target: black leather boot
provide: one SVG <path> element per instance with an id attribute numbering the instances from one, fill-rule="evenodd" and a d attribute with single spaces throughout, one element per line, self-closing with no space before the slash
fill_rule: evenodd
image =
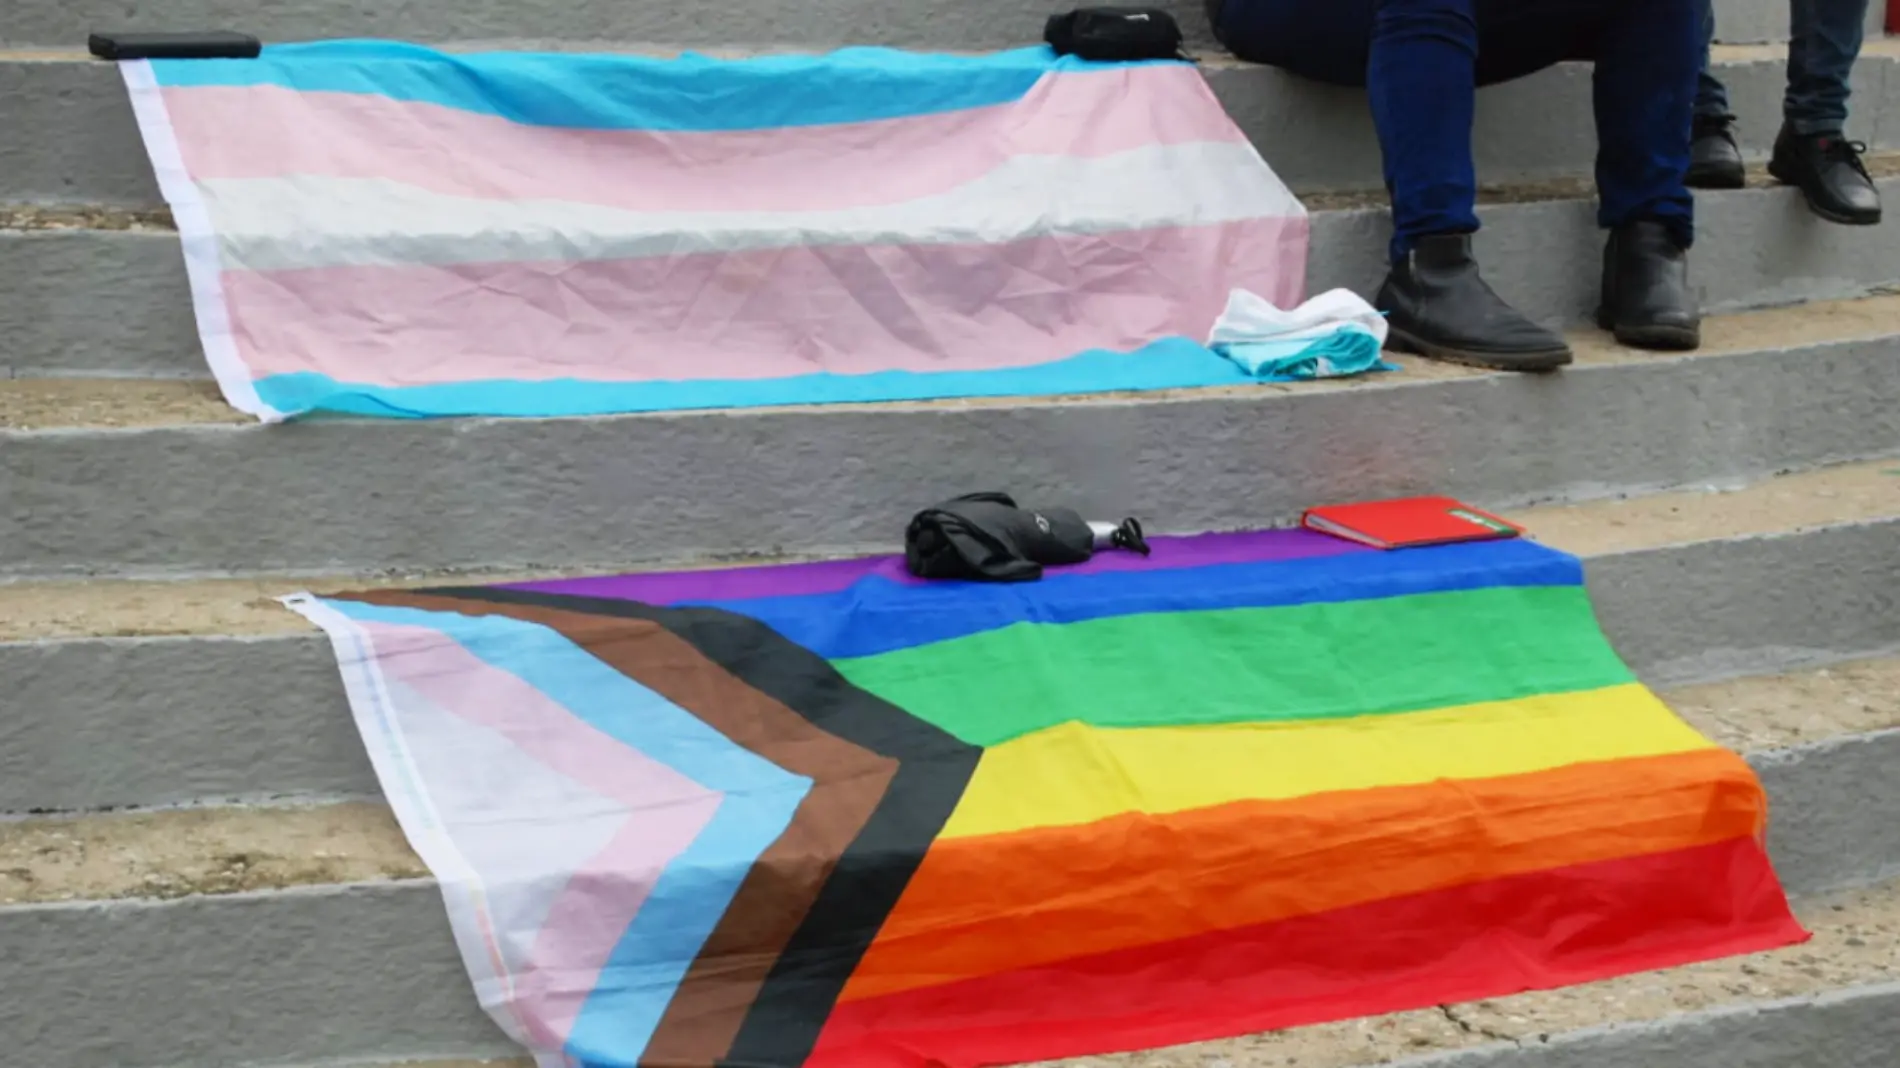
<path id="1" fill-rule="evenodd" d="M 1883 214 L 1878 191 L 1860 157 L 1867 147 L 1862 143 L 1845 140 L 1839 132 L 1803 136 L 1784 127 L 1778 136 L 1768 170 L 1773 177 L 1801 189 L 1811 210 L 1824 219 L 1850 225 L 1876 225 Z"/>
<path id="2" fill-rule="evenodd" d="M 1388 315 L 1388 347 L 1438 360 L 1491 369 L 1532 372 L 1551 370 L 1571 362 L 1572 353 L 1561 337 L 1527 319 L 1501 299 L 1483 280 L 1471 252 L 1471 236 L 1465 233 L 1422 237 L 1405 259 L 1395 264 L 1373 303 Z"/>
<path id="3" fill-rule="evenodd" d="M 1662 223 L 1640 219 L 1612 230 L 1604 251 L 1602 295 L 1597 318 L 1599 326 L 1612 332 L 1619 343 L 1646 349 L 1687 350 L 1699 347 L 1700 308 L 1688 281 L 1686 255 Z"/>
<path id="4" fill-rule="evenodd" d="M 1745 185 L 1745 170 L 1743 160 L 1732 130 L 1732 118 L 1725 116 L 1714 117 L 1696 116 L 1692 130 L 1691 160 L 1684 183 L 1693 188 L 1714 189 L 1739 189 Z"/>

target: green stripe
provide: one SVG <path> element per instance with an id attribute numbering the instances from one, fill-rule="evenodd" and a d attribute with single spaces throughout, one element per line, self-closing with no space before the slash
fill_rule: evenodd
<path id="1" fill-rule="evenodd" d="M 1419 710 L 1597 688 L 1634 681 L 1600 630 L 1582 586 L 1509 587 L 1297 606 L 1126 616 L 1063 625 L 1026 624 L 834 664 L 848 680 L 970 743 L 988 746 L 1069 720 L 1120 727 L 1279 721 Z"/>

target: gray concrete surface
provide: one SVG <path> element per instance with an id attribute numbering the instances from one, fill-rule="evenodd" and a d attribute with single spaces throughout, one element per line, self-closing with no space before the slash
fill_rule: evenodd
<path id="1" fill-rule="evenodd" d="M 1001 0 L 961 0 L 953 4 L 926 4 L 908 0 L 809 0 L 795 5 L 764 0 L 718 5 L 649 0 L 580 4 L 533 0 L 446 0 L 375 4 L 349 0 L 10 0 L 9 17 L 0 26 L 0 46 L 82 46 L 88 31 L 102 28 L 143 29 L 213 26 L 237 29 L 274 41 L 343 37 L 381 37 L 433 42 L 483 41 L 646 42 L 695 47 L 826 47 L 847 44 L 877 44 L 954 50 L 1003 48 L 1039 42 L 1047 15 L 1072 5 Z M 1159 0 L 1153 5 L 1171 10 L 1196 43 L 1211 44 L 1202 0 Z"/>
<path id="2" fill-rule="evenodd" d="M 0 643 L 0 679 L 8 680 L 0 712 L 0 813 L 295 797 L 377 797 L 378 788 L 357 737 L 328 643 L 311 633 L 276 637 L 106 638 Z M 1900 649 L 1900 501 L 1893 520 L 1828 527 L 1784 536 L 1743 538 L 1597 556 L 1587 563 L 1592 596 L 1607 632 L 1628 663 L 1652 686 L 1674 686 L 1746 674 L 1770 673 Z M 1822 823 L 1816 834 L 1802 831 L 1788 848 L 1814 855 L 1810 867 L 1831 872 L 1829 827 L 1845 818 L 1817 798 L 1802 799 Z M 1861 761 L 1869 790 L 1882 778 L 1878 764 Z M 1887 812 L 1900 812 L 1900 776 L 1884 775 L 1897 795 Z M 1890 758 L 1900 758 L 1900 744 L 1882 742 Z M 1900 836 L 1898 820 L 1884 834 Z"/>
<path id="3" fill-rule="evenodd" d="M 1802 894 L 1887 880 L 1900 874 L 1900 800 L 1900 733 L 1900 729 L 1835 738 L 1812 745 L 1749 755 L 1771 799 L 1769 846 L 1778 870 L 1789 893 Z"/>
<path id="4" fill-rule="evenodd" d="M 4 1068 L 157 1068 L 161 1066 L 268 1065 L 372 1059 L 502 1055 L 518 1052 L 478 1008 L 448 929 L 441 897 L 432 881 L 411 881 L 179 899 L 69 903 L 0 907 L 0 958 L 7 969 L 6 995 L 0 1002 L 0 1065 Z"/>
<path id="5" fill-rule="evenodd" d="M 0 143 L 0 198 L 17 202 L 80 203 L 150 208 L 161 203 L 115 67 L 90 61 L 47 62 L 0 58 L 0 128 L 24 133 Z M 1382 188 L 1380 160 L 1362 92 L 1310 83 L 1271 68 L 1211 63 L 1205 73 L 1216 94 L 1284 180 L 1298 191 Z M 1591 173 L 1594 151 L 1590 66 L 1568 63 L 1523 81 L 1482 91 L 1474 143 L 1481 181 L 1500 183 Z M 1778 127 L 1784 75 L 1780 58 L 1718 58 L 1717 70 L 1728 86 L 1733 109 L 1744 119 L 1737 132 L 1750 156 L 1765 157 Z M 1856 68 L 1853 134 L 1878 149 L 1900 148 L 1900 58 L 1885 54 L 1867 56 Z"/>
<path id="6" fill-rule="evenodd" d="M 0 1066 L 26 1068 L 155 1068 L 170 1065 L 266 1065 L 504 1054 L 510 1052 L 501 1034 L 475 1007 L 433 882 L 417 880 L 176 899 L 0 906 L 0 960 L 29 982 L 10 983 L 0 1009 Z M 1847 746 L 1817 746 L 1788 751 L 1768 780 L 1778 820 L 1800 820 L 1780 792 L 1794 790 L 1805 805 L 1825 804 L 1827 837 L 1805 852 L 1780 852 L 1782 838 L 1771 838 L 1777 868 L 1790 887 L 1828 889 L 1837 871 L 1810 872 L 1805 866 L 1826 848 L 1857 859 L 1862 872 L 1900 867 L 1900 811 L 1894 791 L 1865 792 L 1866 762 L 1843 756 Z M 1446 1068 L 1575 1066 L 1647 1068 L 1891 1067 L 1891 1061 L 1817 1059 L 1834 1045 L 1787 1018 L 1781 1025 L 1791 1045 L 1759 1048 L 1808 1053 L 1807 1060 L 1737 1058 L 1746 1046 L 1720 1046 L 1725 1029 L 1694 1030 L 1700 1038 L 1668 1049 L 1719 1049 L 1727 1060 L 1457 1060 L 1429 1062 Z M 1549 1056 L 1550 1045 L 1529 1044 L 1479 1053 Z M 1632 1030 L 1649 1041 L 1669 1041 L 1670 1020 Z M 1890 761 L 1900 754 L 1890 732 L 1864 744 L 1885 746 L 1877 757 Z M 1576 1040 L 1629 1042 L 1628 1032 Z"/>
<path id="7" fill-rule="evenodd" d="M 376 36 L 431 41 L 507 39 L 647 41 L 706 46 L 750 44 L 811 45 L 870 43 L 953 49 L 1004 47 L 1039 40 L 1045 15 L 1072 5 L 1060 3 L 1026 4 L 989 0 L 935 6 L 895 0 L 824 0 L 797 5 L 758 2 L 711 6 L 647 1 L 611 4 L 570 4 L 492 0 L 368 5 L 354 0 L 12 0 L 7 20 L 0 25 L 0 46 L 80 45 L 89 31 L 103 29 L 170 29 L 214 26 L 245 30 L 273 41 L 345 36 Z M 1718 32 L 1723 40 L 1750 41 L 1786 39 L 1787 0 L 1717 0 Z M 1193 39 L 1206 41 L 1207 18 L 1200 0 L 1164 0 Z"/>
<path id="8" fill-rule="evenodd" d="M 1689 485 L 1900 452 L 1900 341 L 1886 339 L 1580 366 L 1560 376 L 1386 377 L 1349 388 L 1306 392 L 1258 390 L 998 405 L 767 410 L 555 420 L 335 421 L 275 426 L 195 426 L 116 430 L 0 431 L 0 574 L 293 572 L 538 567 L 607 568 L 744 554 L 863 551 L 888 545 L 916 506 L 976 487 L 1003 486 L 1028 499 L 1064 500 L 1089 513 L 1141 515 L 1156 530 L 1235 529 L 1289 520 L 1312 501 L 1441 491 L 1494 507 Z"/>
<path id="9" fill-rule="evenodd" d="M 0 233 L 0 292 L 13 295 L 0 304 L 0 376 L 145 375 L 209 378 L 192 314 L 182 258 L 174 234 L 68 230 Z M 1900 261 L 1891 227 L 1840 227 L 1814 218 L 1791 189 L 1767 188 L 1701 195 L 1701 235 L 1691 260 L 1692 278 L 1709 312 L 1858 296 L 1900 282 Z M 1485 205 L 1479 212 L 1485 226 L 1476 239 L 1479 256 L 1496 288 L 1526 313 L 1547 323 L 1587 323 L 1598 299 L 1601 238 L 1590 199 L 1562 199 Z M 1371 297 L 1385 275 L 1389 221 L 1383 207 L 1315 212 L 1307 278 L 1310 293 L 1342 285 Z M 1900 177 L 1880 182 L 1888 199 L 1900 203 Z"/>
<path id="10" fill-rule="evenodd" d="M 1785 0 L 1715 0 L 1717 19 L 1717 39 L 1724 42 L 1747 43 L 1786 41 L 1790 34 L 1790 9 Z M 1871 0 L 1866 13 L 1865 28 L 1870 39 L 1883 34 L 1885 19 L 1884 0 Z"/>
<path id="11" fill-rule="evenodd" d="M 1900 1045 L 1900 983 L 1866 985 L 1773 1002 L 1731 1006 L 1626 1026 L 1593 1028 L 1551 1036 L 1547 1041 L 1509 1043 L 1399 1062 L 1391 1068 L 1893 1068 Z"/>

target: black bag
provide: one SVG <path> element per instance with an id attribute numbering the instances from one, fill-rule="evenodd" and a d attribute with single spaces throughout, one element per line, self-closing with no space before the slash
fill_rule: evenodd
<path id="1" fill-rule="evenodd" d="M 911 520 L 906 535 L 906 564 L 912 575 L 933 579 L 963 579 L 1006 582 L 1039 580 L 1043 566 L 1086 562 L 1093 554 L 1093 532 L 1079 514 L 1064 507 L 1033 512 L 1019 507 L 1008 494 L 992 492 L 965 495 L 921 511 Z"/>
<path id="2" fill-rule="evenodd" d="M 1106 61 L 1187 59 L 1181 52 L 1183 36 L 1177 22 L 1167 11 L 1153 8 L 1093 7 L 1079 9 L 1049 17 L 1045 29 L 1045 40 L 1061 55 L 1076 55 L 1084 59 Z"/>

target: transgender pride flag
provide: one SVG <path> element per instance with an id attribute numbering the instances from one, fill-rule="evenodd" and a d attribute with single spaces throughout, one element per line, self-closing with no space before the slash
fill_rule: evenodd
<path id="1" fill-rule="evenodd" d="M 1187 63 L 1091 64 L 1038 48 L 962 58 L 874 49 L 738 60 L 520 53 L 452 55 L 396 43 L 347 41 L 268 48 L 258 60 L 138 61 L 122 67 L 146 145 L 183 238 L 207 358 L 231 403 L 268 421 L 320 410 L 372 415 L 545 415 L 1207 386 L 1251 380 L 1200 344 L 1234 287 L 1290 307 L 1302 297 L 1306 216 Z"/>

